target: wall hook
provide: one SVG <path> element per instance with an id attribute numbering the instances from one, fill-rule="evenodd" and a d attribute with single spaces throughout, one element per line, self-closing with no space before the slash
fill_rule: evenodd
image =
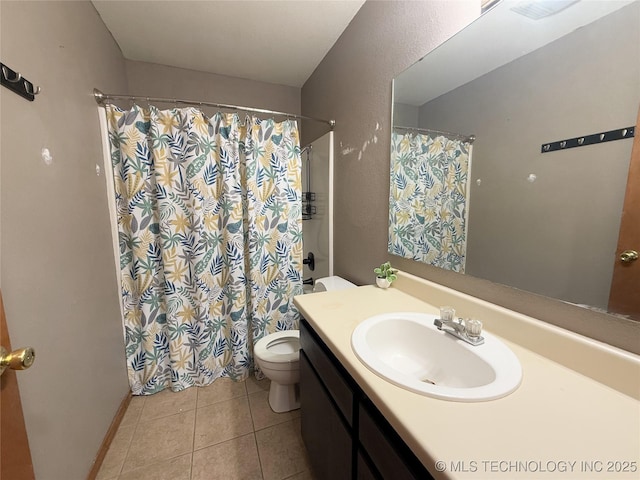
<path id="1" fill-rule="evenodd" d="M 25 80 L 24 81 L 25 85 L 24 86 L 25 89 L 28 94 L 32 95 L 36 95 L 40 93 L 42 89 L 38 86 L 35 87 L 35 90 L 33 84 Z"/>
<path id="2" fill-rule="evenodd" d="M 35 87 L 33 83 L 24 78 L 21 73 L 13 70 L 0 62 L 0 67 L 2 74 L 0 77 L 1 84 L 15 93 L 30 101 L 33 101 L 36 95 L 41 91 L 40 87 Z"/>
<path id="3" fill-rule="evenodd" d="M 15 76 L 13 79 L 9 78 L 10 75 L 7 67 L 3 65 L 2 68 L 3 78 L 7 81 L 12 83 L 16 83 L 22 79 L 22 75 L 18 72 L 14 72 Z"/>
<path id="4" fill-rule="evenodd" d="M 618 140 L 634 137 L 635 133 L 635 129 L 634 125 L 629 127 L 577 137 L 562 140 L 554 142 L 546 143 L 541 145 L 541 153 L 546 153 L 556 151 L 556 150 L 567 149 Z"/>

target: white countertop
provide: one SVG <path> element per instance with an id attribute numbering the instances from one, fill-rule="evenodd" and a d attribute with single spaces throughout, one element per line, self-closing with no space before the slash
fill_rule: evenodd
<path id="1" fill-rule="evenodd" d="M 294 299 L 303 315 L 376 406 L 435 478 L 488 479 L 640 479 L 640 402 L 632 397 L 505 338 L 497 329 L 486 328 L 505 342 L 520 360 L 523 371 L 522 383 L 516 391 L 503 398 L 485 402 L 464 403 L 435 399 L 405 390 L 386 381 L 368 369 L 353 353 L 350 341 L 353 330 L 364 319 L 380 313 L 411 311 L 437 314 L 439 305 L 431 305 L 396 288 L 383 290 L 370 285 L 346 290 L 299 296 Z M 640 359 L 624 354 L 623 368 L 615 368 L 610 374 L 628 378 L 617 378 L 610 384 L 637 384 L 640 380 Z M 569 348 L 584 357 L 585 364 L 607 362 L 593 362 L 588 346 L 582 349 Z M 520 315 L 515 313 L 509 328 L 516 328 Z M 542 336 L 555 334 L 546 332 L 543 324 Z"/>

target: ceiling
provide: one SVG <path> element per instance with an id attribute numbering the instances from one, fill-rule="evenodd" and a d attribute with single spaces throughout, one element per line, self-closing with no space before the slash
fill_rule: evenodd
<path id="1" fill-rule="evenodd" d="M 421 105 L 539 48 L 573 31 L 638 0 L 621 0 L 566 2 L 571 7 L 545 18 L 533 20 L 515 12 L 514 7 L 528 7 L 533 3 L 528 0 L 502 0 L 487 13 L 465 28 L 463 33 L 454 36 L 404 72 L 394 80 L 394 102 L 417 106 Z M 537 2 L 544 7 L 545 2 Z M 505 37 L 511 40 L 505 43 Z"/>
<path id="2" fill-rule="evenodd" d="M 127 59 L 161 64 L 294 87 L 302 87 L 363 4 L 365 0 L 299 0 L 295 1 L 207 0 L 203 1 L 179 0 L 91 0 L 95 7 Z"/>

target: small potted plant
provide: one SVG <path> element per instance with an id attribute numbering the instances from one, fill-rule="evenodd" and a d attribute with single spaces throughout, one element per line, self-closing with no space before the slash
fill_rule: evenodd
<path id="1" fill-rule="evenodd" d="M 398 270 L 392 268 L 390 262 L 385 262 L 379 267 L 374 269 L 374 273 L 376 274 L 376 283 L 379 288 L 385 289 L 389 287 L 394 280 L 398 279 L 396 274 Z"/>

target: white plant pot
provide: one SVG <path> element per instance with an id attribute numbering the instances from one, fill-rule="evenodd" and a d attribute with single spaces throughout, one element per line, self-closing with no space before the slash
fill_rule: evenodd
<path id="1" fill-rule="evenodd" d="M 390 287 L 391 286 L 391 282 L 385 278 L 376 277 L 376 283 L 379 288 L 386 289 Z"/>

